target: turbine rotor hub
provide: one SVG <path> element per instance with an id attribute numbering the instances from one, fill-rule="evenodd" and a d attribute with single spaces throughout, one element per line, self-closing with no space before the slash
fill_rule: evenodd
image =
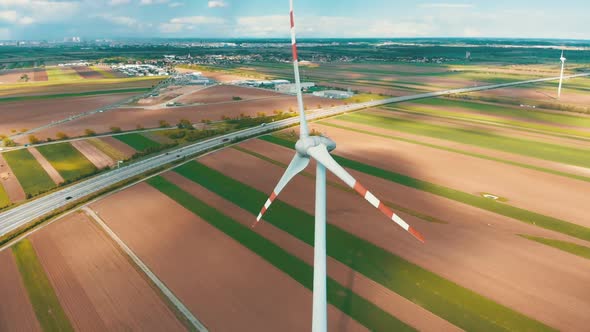
<path id="1" fill-rule="evenodd" d="M 296 143 L 295 148 L 298 153 L 302 156 L 308 156 L 307 149 L 317 146 L 321 145 L 325 145 L 329 152 L 333 151 L 336 147 L 336 143 L 328 137 L 322 136 L 306 136 L 308 137 L 300 138 Z"/>

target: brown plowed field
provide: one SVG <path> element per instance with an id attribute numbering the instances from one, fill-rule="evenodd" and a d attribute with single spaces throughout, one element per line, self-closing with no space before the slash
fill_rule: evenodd
<path id="1" fill-rule="evenodd" d="M 81 77 L 85 79 L 101 79 L 105 77 L 100 73 L 87 66 L 75 66 L 71 69 L 75 70 L 77 74 Z"/>
<path id="2" fill-rule="evenodd" d="M 128 158 L 132 157 L 137 151 L 135 149 L 119 140 L 112 137 L 100 137 L 99 139 L 110 145 L 114 148 L 122 153 Z"/>
<path id="3" fill-rule="evenodd" d="M 35 81 L 34 69 L 22 69 L 20 70 L 12 70 L 4 72 L 0 72 L 0 86 L 3 84 L 10 84 L 15 83 L 26 82 L 21 80 L 21 77 L 26 74 L 29 78 L 29 82 Z"/>
<path id="4" fill-rule="evenodd" d="M 26 195 L 23 189 L 18 180 L 12 171 L 12 170 L 4 158 L 2 154 L 0 154 L 0 183 L 4 188 L 11 202 L 13 203 L 22 201 L 26 199 Z"/>
<path id="5" fill-rule="evenodd" d="M 43 155 L 34 147 L 29 147 L 28 150 L 35 158 L 40 165 L 44 169 L 54 182 L 57 185 L 64 182 L 63 178 L 59 173 Z"/>
<path id="6" fill-rule="evenodd" d="M 476 146 L 424 136 L 409 134 L 404 132 L 387 129 L 379 128 L 372 126 L 340 120 L 336 118 L 323 120 L 337 125 L 385 135 L 393 136 L 439 146 L 492 157 L 501 159 L 558 171 L 566 173 L 570 173 L 582 176 L 590 177 L 590 169 L 534 158 L 490 149 L 482 148 Z"/>
<path id="7" fill-rule="evenodd" d="M 229 83 L 234 81 L 238 81 L 246 79 L 248 77 L 243 76 L 226 73 L 215 71 L 208 71 L 188 69 L 180 68 L 176 68 L 178 72 L 183 73 L 201 72 L 206 77 L 214 80 L 221 83 Z"/>
<path id="8" fill-rule="evenodd" d="M 186 104 L 199 103 L 206 104 L 226 102 L 232 102 L 234 97 L 239 97 L 243 100 L 259 99 L 262 98 L 285 96 L 284 94 L 280 94 L 270 90 L 265 90 L 261 89 L 227 85 L 218 85 L 206 89 L 202 91 L 198 91 L 182 97 L 178 101 Z"/>
<path id="9" fill-rule="evenodd" d="M 65 98 L 8 102 L 4 102 L 0 103 L 0 129 L 0 133 L 7 135 L 11 134 L 11 130 L 30 129 L 51 123 L 51 122 L 64 119 L 70 116 L 79 114 L 112 104 L 130 97 L 135 93 L 126 93 L 124 94 L 117 94 L 83 97 Z"/>
<path id="10" fill-rule="evenodd" d="M 20 274 L 13 257 L 10 249 L 6 249 L 0 252 L 0 294 L 2 294 L 0 302 L 0 331 L 41 331 L 40 327 L 28 297 L 27 292 L 23 284 Z"/>
<path id="11" fill-rule="evenodd" d="M 515 234 L 525 234 L 571 241 L 588 245 L 588 243 L 463 204 L 357 172 L 351 171 L 352 175 L 378 196 L 410 209 L 433 215 L 449 223 L 429 223 L 404 213 L 399 214 L 426 236 L 427 242 L 423 246 L 384 218 L 380 212 L 373 208 L 354 193 L 328 186 L 328 222 L 465 287 L 554 327 L 565 330 L 584 330 L 590 305 L 587 283 L 590 277 L 590 261 L 522 238 Z M 264 192 L 270 192 L 284 171 L 282 168 L 235 150 L 227 149 L 201 158 L 201 162 Z M 280 194 L 280 199 L 311 214 L 314 210 L 314 180 L 299 176 Z M 279 147 L 283 151 L 280 157 L 275 150 L 269 157 L 285 162 L 292 158 L 293 151 Z M 410 161 L 400 161 L 415 172 L 411 176 L 419 178 L 421 170 L 413 166 Z M 256 151 L 267 156 L 269 150 L 264 147 Z"/>
<path id="12" fill-rule="evenodd" d="M 79 140 L 77 141 L 72 141 L 71 144 L 73 146 L 79 151 L 91 162 L 99 169 L 110 167 L 116 163 L 112 159 L 93 145 L 88 142 L 84 140 Z"/>
<path id="13" fill-rule="evenodd" d="M 76 330 L 97 331 L 135 330 L 140 331 L 173 331 L 184 330 L 184 328 L 171 311 L 142 275 L 134 268 L 102 230 L 84 214 L 76 212 L 32 235 L 31 239 L 41 262 L 71 323 Z"/>
<path id="14" fill-rule="evenodd" d="M 419 169 L 421 174 L 420 179 L 476 195 L 483 192 L 507 198 L 508 204 L 590 227 L 590 221 L 585 204 L 590 196 L 590 185 L 586 182 L 534 170 L 432 148 L 426 146 L 358 133 L 332 127 L 315 124 L 312 126 L 339 143 L 335 154 L 381 168 L 411 176 L 414 168 Z"/>
<path id="15" fill-rule="evenodd" d="M 54 137 L 57 132 L 62 131 L 73 137 L 83 135 L 85 129 L 89 128 L 99 133 L 109 132 L 111 126 L 117 126 L 125 130 L 135 130 L 139 124 L 146 128 L 158 128 L 160 120 L 165 120 L 171 123 L 176 123 L 181 119 L 188 119 L 194 123 L 198 123 L 205 119 L 214 121 L 221 120 L 222 116 L 233 118 L 239 117 L 242 113 L 246 115 L 256 116 L 258 112 L 264 112 L 268 115 L 272 115 L 274 110 L 282 110 L 297 109 L 295 96 L 285 96 L 266 100 L 254 100 L 238 102 L 184 107 L 172 107 L 157 109 L 123 108 L 86 117 L 38 132 L 36 136 L 40 138 Z M 311 109 L 320 104 L 324 106 L 337 105 L 342 102 L 310 96 L 304 98 Z"/>
<path id="16" fill-rule="evenodd" d="M 328 256 L 327 267 L 329 276 L 344 286 L 349 288 L 357 294 L 375 304 L 393 316 L 422 331 L 460 331 L 460 329 L 428 311 L 369 279 Z M 234 219 L 247 226 L 251 226 L 255 216 L 193 182 L 174 172 L 169 172 L 162 175 L 168 180 L 174 183 L 189 193 Z M 261 223 L 253 230 L 307 263 L 313 266 L 313 247 L 295 238 L 270 224 Z"/>
<path id="17" fill-rule="evenodd" d="M 97 211 L 109 226 L 159 277 L 211 331 L 304 331 L 309 329 L 311 318 L 311 292 L 264 260 L 158 191 L 146 184 L 142 183 L 93 204 L 92 208 Z M 328 316 L 330 326 L 343 326 L 346 331 L 363 330 L 362 326 L 330 306 Z"/>
<path id="18" fill-rule="evenodd" d="M 34 80 L 35 81 L 48 81 L 48 76 L 46 70 L 41 68 L 36 68 L 34 71 L 34 76 L 33 74 Z"/>

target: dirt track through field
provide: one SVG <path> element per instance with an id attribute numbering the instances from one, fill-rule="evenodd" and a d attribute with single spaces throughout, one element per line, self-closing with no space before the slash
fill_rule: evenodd
<path id="1" fill-rule="evenodd" d="M 54 182 L 57 186 L 65 181 L 61 175 L 59 173 L 43 155 L 34 147 L 29 147 L 28 150 L 35 158 L 40 165 L 44 169 Z"/>
<path id="2" fill-rule="evenodd" d="M 344 286 L 349 288 L 357 294 L 373 303 L 393 316 L 416 328 L 421 331 L 460 331 L 460 329 L 384 287 L 374 282 L 332 258 L 328 257 L 327 267 L 329 276 Z M 213 207 L 234 219 L 247 226 L 251 226 L 255 216 L 193 182 L 174 172 L 169 172 L 163 175 L 166 179 Z M 257 233 L 270 240 L 293 255 L 303 260 L 309 265 L 313 265 L 313 247 L 312 247 L 270 224 L 263 222 L 254 229 Z"/>
<path id="3" fill-rule="evenodd" d="M 114 331 L 119 330 L 156 331 L 175 331 L 185 329 L 146 280 L 130 263 L 104 233 L 84 214 L 76 212 L 49 226 L 31 236 L 34 247 L 63 307 L 76 330 Z"/>
<path id="4" fill-rule="evenodd" d="M 472 194 L 489 193 L 508 199 L 508 204 L 589 227 L 590 223 L 585 205 L 590 195 L 590 185 L 586 182 L 524 168 L 473 157 L 415 144 L 403 142 L 321 125 L 315 124 L 312 126 L 322 132 L 327 132 L 329 137 L 340 144 L 335 154 L 381 168 L 411 176 L 412 168 L 418 168 L 421 173 L 420 179 Z M 410 163 L 412 167 L 406 167 Z"/>
<path id="5" fill-rule="evenodd" d="M 112 159 L 93 145 L 88 142 L 84 140 L 72 141 L 71 145 L 75 147 L 79 151 L 91 162 L 99 169 L 101 169 L 113 166 L 116 163 Z"/>
<path id="6" fill-rule="evenodd" d="M 0 154 L 0 183 L 4 188 L 11 202 L 13 203 L 22 201 L 26 199 L 26 195 L 20 183 L 14 174 L 12 170 L 4 158 L 2 154 Z"/>
<path id="7" fill-rule="evenodd" d="M 394 130 L 379 128 L 372 126 L 340 120 L 337 118 L 333 118 L 325 120 L 326 121 L 342 127 L 364 131 L 381 135 L 387 135 L 439 146 L 445 148 L 449 148 L 491 157 L 519 163 L 557 171 L 565 173 L 569 173 L 581 176 L 590 177 L 590 169 L 544 160 L 496 150 L 483 148 L 467 144 L 464 144 L 446 140 L 410 134 Z M 291 129 L 299 130 L 296 127 Z M 327 129 L 329 132 L 331 129 Z"/>
<path id="8" fill-rule="evenodd" d="M 311 322 L 311 292 L 263 259 L 204 221 L 149 185 L 142 183 L 93 204 L 93 208 L 116 234 L 120 237 L 211 331 L 301 331 L 308 330 Z M 345 326 L 345 331 L 357 331 L 365 329 L 330 305 L 329 310 L 329 325 L 334 326 Z"/>
<path id="9" fill-rule="evenodd" d="M 27 292 L 24 286 L 17 266 L 10 249 L 0 251 L 0 292 L 1 296 L 0 305 L 0 331 L 41 331 L 41 329 L 29 300 Z"/>
<path id="10" fill-rule="evenodd" d="M 122 153 L 128 158 L 132 157 L 136 152 L 137 151 L 130 146 L 115 138 L 111 137 L 101 137 L 99 139 L 110 145 Z"/>
<path id="11" fill-rule="evenodd" d="M 454 282 L 556 328 L 567 330 L 583 330 L 587 322 L 587 313 L 590 309 L 590 292 L 586 284 L 590 277 L 590 261 L 522 238 L 515 234 L 525 234 L 574 242 L 588 246 L 587 242 L 579 240 L 504 217 L 463 204 L 354 171 L 349 172 L 377 196 L 407 208 L 437 216 L 448 224 L 429 223 L 401 212 L 403 218 L 424 234 L 427 244 L 420 244 L 397 227 L 384 219 L 381 213 L 353 193 L 328 186 L 328 222 Z M 255 188 L 264 192 L 270 192 L 284 171 L 282 168 L 235 150 L 228 149 L 202 157 L 201 162 Z M 313 189 L 315 181 L 298 175 L 280 195 L 280 199 L 313 215 L 314 207 Z M 275 150 L 265 148 L 256 151 L 282 162 L 289 162 L 294 151 L 278 146 Z M 331 175 L 328 180 L 336 180 Z"/>

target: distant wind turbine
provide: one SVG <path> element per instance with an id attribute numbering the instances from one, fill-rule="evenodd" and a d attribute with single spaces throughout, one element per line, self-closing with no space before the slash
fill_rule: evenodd
<path id="1" fill-rule="evenodd" d="M 330 171 L 389 218 L 420 241 L 424 243 L 424 239 L 420 233 L 410 226 L 369 191 L 331 157 L 330 152 L 336 148 L 336 143 L 327 137 L 321 136 L 310 136 L 304 110 L 299 70 L 295 30 L 293 6 L 293 0 L 290 0 L 290 13 L 292 48 L 294 72 L 300 121 L 300 137 L 295 146 L 296 152 L 286 171 L 281 178 L 272 193 L 263 206 L 257 218 L 258 223 L 272 203 L 292 178 L 307 167 L 311 157 L 317 161 L 316 176 L 315 229 L 314 242 L 313 308 L 312 332 L 325 332 L 327 328 L 326 266 L 326 168 Z"/>
<path id="2" fill-rule="evenodd" d="M 564 68 L 566 60 L 565 56 L 564 58 L 564 53 L 562 49 L 561 58 L 560 56 L 561 66 L 561 70 L 559 83 L 558 90 L 558 100 L 561 96 L 562 85 L 564 74 Z"/>

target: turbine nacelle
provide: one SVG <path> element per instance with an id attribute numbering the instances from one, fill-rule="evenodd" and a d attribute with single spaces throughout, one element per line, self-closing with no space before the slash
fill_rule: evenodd
<path id="1" fill-rule="evenodd" d="M 295 148 L 298 154 L 303 157 L 309 157 L 308 152 L 310 148 L 316 147 L 320 145 L 324 145 L 329 152 L 333 151 L 336 147 L 336 143 L 328 137 L 322 136 L 307 136 L 299 139 L 296 143 Z"/>

